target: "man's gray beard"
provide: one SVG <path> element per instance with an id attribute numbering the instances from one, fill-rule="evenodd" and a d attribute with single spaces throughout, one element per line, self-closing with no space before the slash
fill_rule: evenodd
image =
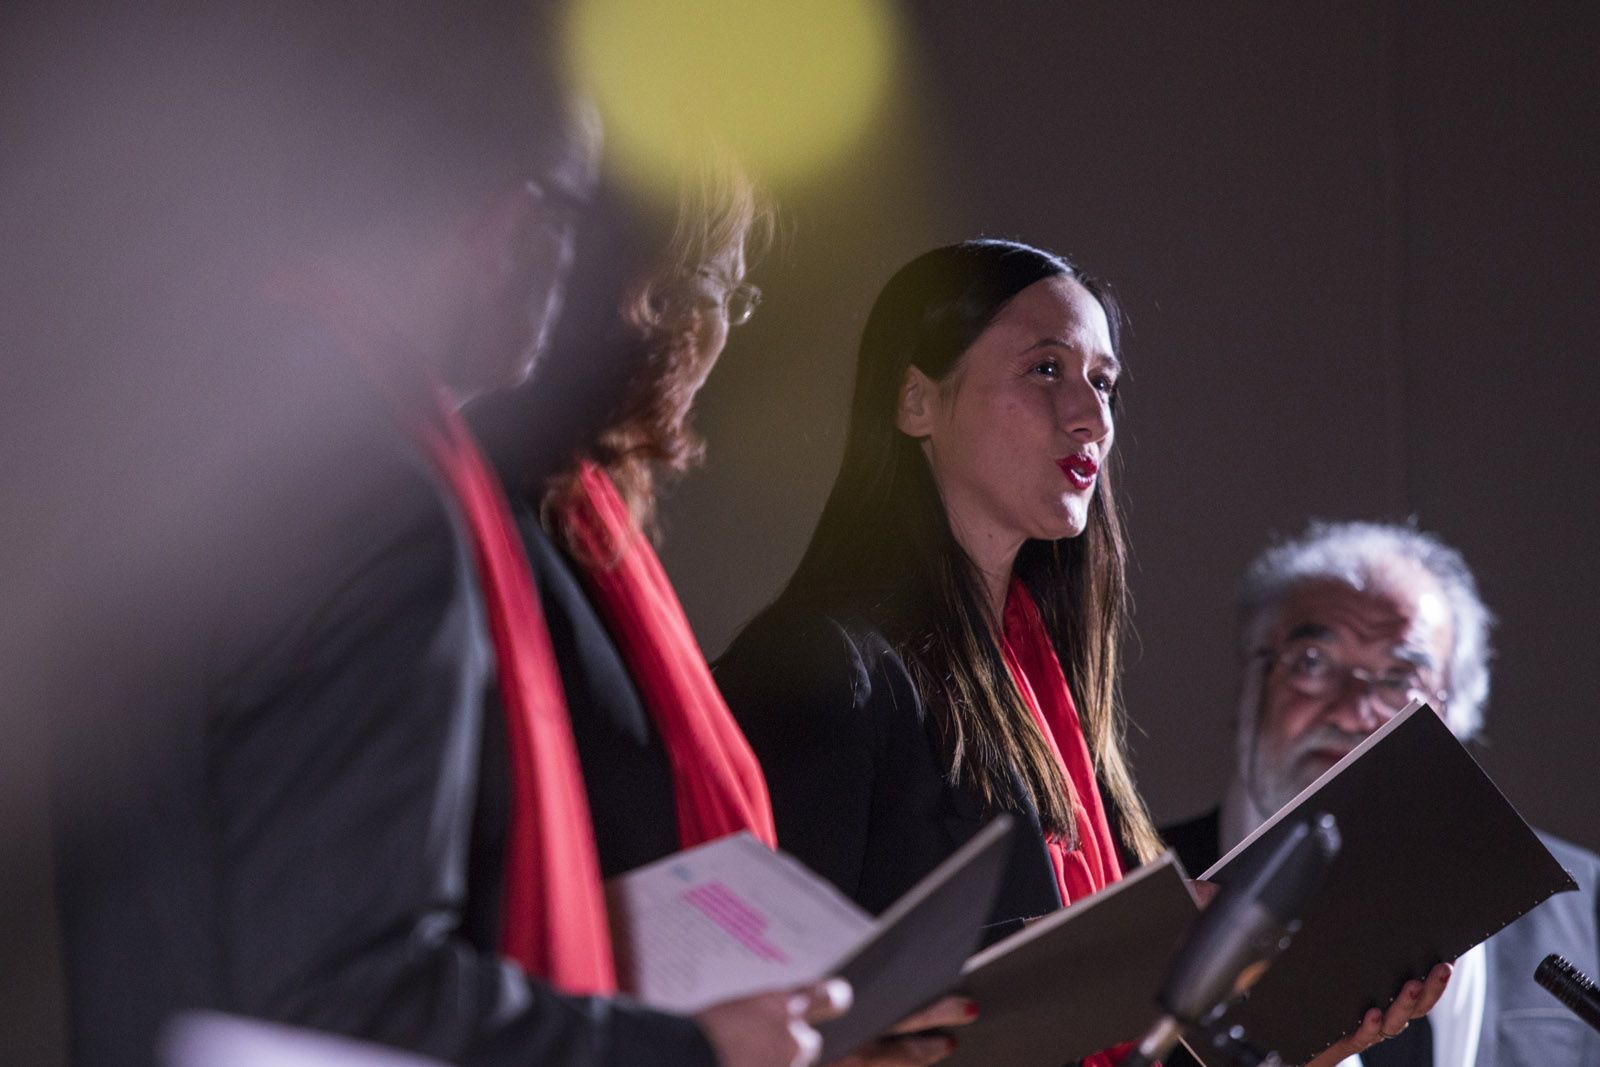
<path id="1" fill-rule="evenodd" d="M 1264 816 L 1269 817 L 1291 801 L 1324 771 L 1301 764 L 1301 760 L 1314 751 L 1331 748 L 1347 751 L 1364 741 L 1368 735 L 1351 733 L 1324 723 L 1300 736 L 1274 765 L 1266 766 L 1258 732 L 1247 782 L 1250 798 Z"/>

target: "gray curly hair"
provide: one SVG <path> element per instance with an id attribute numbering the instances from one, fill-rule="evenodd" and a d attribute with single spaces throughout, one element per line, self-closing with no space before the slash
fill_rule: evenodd
<path id="1" fill-rule="evenodd" d="M 1478 594 L 1477 584 L 1459 551 L 1410 524 L 1314 521 L 1302 535 L 1266 550 L 1248 567 L 1241 582 L 1237 603 L 1237 633 L 1241 656 L 1247 659 L 1260 647 L 1292 589 L 1310 580 L 1331 578 L 1358 590 L 1368 588 L 1397 559 L 1414 563 L 1436 579 L 1449 603 L 1453 619 L 1454 641 L 1448 665 L 1445 721 L 1463 742 L 1476 737 L 1482 728 L 1489 689 L 1489 664 L 1493 654 L 1488 635 L 1495 619 Z"/>

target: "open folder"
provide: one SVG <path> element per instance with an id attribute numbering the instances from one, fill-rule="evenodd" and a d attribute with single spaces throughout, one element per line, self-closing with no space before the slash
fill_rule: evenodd
<path id="1" fill-rule="evenodd" d="M 1299 821 L 1325 811 L 1337 819 L 1343 845 L 1326 882 L 1305 911 L 1302 929 L 1245 1000 L 1225 1014 L 1223 1026 L 1242 1024 L 1253 1047 L 1278 1051 L 1287 1063 L 1305 1062 L 1358 1024 L 1367 1007 L 1386 1006 L 1405 980 L 1424 975 L 1436 962 L 1455 958 L 1554 894 L 1578 887 L 1437 715 L 1418 700 L 1374 733 L 1200 877 L 1226 886 L 1246 855 L 1269 847 Z"/>
<path id="2" fill-rule="evenodd" d="M 666 858 L 611 880 L 606 889 L 621 987 L 654 1008 L 690 1014 L 722 1001 L 840 976 L 851 981 L 855 997 L 847 1015 L 823 1025 L 823 1063 L 844 1055 L 956 986 L 963 964 L 980 940 L 1008 855 L 1013 820 L 1003 815 L 996 818 L 876 920 L 791 856 L 770 850 L 746 833 L 733 835 Z"/>
<path id="3" fill-rule="evenodd" d="M 1170 852 L 1097 893 L 1037 921 L 972 958 L 964 969 L 961 988 L 979 1003 L 979 1020 L 959 1031 L 957 1048 L 944 1067 L 1057 1067 L 1141 1035 L 1158 1016 L 1155 999 L 1174 952 L 1198 911 L 1181 867 Z"/>

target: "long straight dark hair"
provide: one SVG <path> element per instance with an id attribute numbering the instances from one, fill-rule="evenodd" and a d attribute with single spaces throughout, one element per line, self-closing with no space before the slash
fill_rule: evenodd
<path id="1" fill-rule="evenodd" d="M 850 421 L 841 469 L 810 544 L 784 596 L 847 595 L 872 612 L 909 668 L 927 706 L 950 778 L 974 790 L 991 811 L 1034 804 L 1046 829 L 1076 845 L 1078 831 L 1060 769 L 1006 668 L 976 569 L 954 535 L 919 443 L 895 426 L 899 394 L 909 366 L 943 381 L 1008 301 L 1034 283 L 1054 276 L 1074 279 L 1101 303 L 1110 325 L 1113 352 L 1120 352 L 1120 312 L 1107 288 L 1061 257 L 1009 240 L 974 240 L 933 250 L 906 264 L 886 285 L 870 313 L 861 341 Z M 1124 722 L 1118 694 L 1119 647 L 1129 619 L 1125 541 L 1108 470 L 1101 470 L 1084 533 L 1073 539 L 1026 542 L 1013 564 L 1039 608 L 1076 701 L 1097 775 L 1119 814 L 1122 840 L 1135 854 L 1148 859 L 1161 849 L 1147 810 L 1135 788 L 1124 749 Z"/>

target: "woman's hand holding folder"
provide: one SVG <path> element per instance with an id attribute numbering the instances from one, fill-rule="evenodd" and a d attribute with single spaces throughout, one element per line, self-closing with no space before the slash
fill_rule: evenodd
<path id="1" fill-rule="evenodd" d="M 974 1022 L 978 1014 L 977 1003 L 966 997 L 950 994 L 910 1016 L 882 1036 L 835 1063 L 834 1067 L 926 1067 L 947 1057 L 955 1048 L 958 1039 L 948 1030 Z"/>
<path id="2" fill-rule="evenodd" d="M 1360 1027 L 1335 1043 L 1309 1063 L 1306 1067 L 1331 1067 L 1346 1058 L 1360 1053 L 1386 1039 L 1398 1036 L 1412 1020 L 1427 1015 L 1436 1004 L 1446 988 L 1452 973 L 1452 964 L 1441 963 L 1434 966 L 1424 980 L 1413 979 L 1407 982 L 1385 1011 L 1373 1007 L 1364 1014 Z"/>

